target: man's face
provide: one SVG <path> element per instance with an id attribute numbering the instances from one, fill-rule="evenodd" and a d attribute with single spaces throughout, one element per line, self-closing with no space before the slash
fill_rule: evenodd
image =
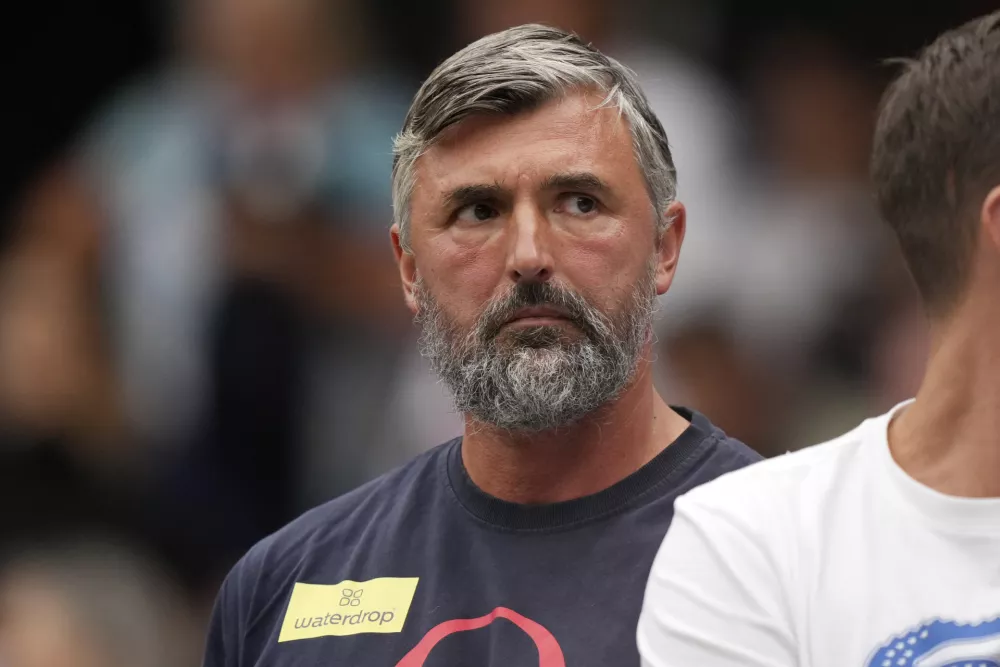
<path id="1" fill-rule="evenodd" d="M 669 287 L 684 228 L 683 207 L 676 203 L 669 212 L 679 222 L 656 244 L 656 215 L 633 152 L 631 134 L 616 108 L 598 108 L 603 96 L 581 93 L 557 100 L 520 115 L 471 117 L 448 131 L 419 159 L 410 210 L 412 255 L 397 252 L 409 303 L 422 326 L 422 349 L 454 394 L 458 409 L 486 423 L 517 431 L 538 431 L 568 425 L 615 398 L 629 385 L 648 341 L 655 298 Z"/>

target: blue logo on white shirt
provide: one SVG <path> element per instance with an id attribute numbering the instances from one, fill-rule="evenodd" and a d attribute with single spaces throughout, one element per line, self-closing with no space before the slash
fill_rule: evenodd
<path id="1" fill-rule="evenodd" d="M 865 667 L 1000 667 L 1000 616 L 992 620 L 974 624 L 935 620 L 894 638 L 879 648 Z"/>

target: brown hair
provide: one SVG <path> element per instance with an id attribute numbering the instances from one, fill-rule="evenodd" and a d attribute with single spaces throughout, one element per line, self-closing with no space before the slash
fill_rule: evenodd
<path id="1" fill-rule="evenodd" d="M 973 214 L 990 188 L 1000 183 L 1000 12 L 994 12 L 941 35 L 914 60 L 902 60 L 903 71 L 888 88 L 881 101 L 874 139 L 871 172 L 881 214 L 896 233 L 905 259 L 929 312 L 937 316 L 945 313 L 960 299 L 965 288 L 978 233 Z"/>

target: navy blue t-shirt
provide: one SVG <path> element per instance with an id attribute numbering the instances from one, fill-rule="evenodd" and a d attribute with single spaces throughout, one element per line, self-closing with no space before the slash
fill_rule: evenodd
<path id="1" fill-rule="evenodd" d="M 635 634 L 647 576 L 672 517 L 674 498 L 692 488 L 761 458 L 692 411 L 677 409 L 691 424 L 680 437 L 642 468 L 600 493 L 551 505 L 518 505 L 489 496 L 473 484 L 462 464 L 459 439 L 438 447 L 385 476 L 309 512 L 252 548 L 225 579 L 214 609 L 204 667 L 599 667 L 639 665 Z"/>

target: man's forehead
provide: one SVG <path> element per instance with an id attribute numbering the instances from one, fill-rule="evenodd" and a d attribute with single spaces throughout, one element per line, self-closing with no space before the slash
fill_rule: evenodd
<path id="1" fill-rule="evenodd" d="M 616 107 L 602 104 L 604 96 L 586 91 L 558 98 L 525 112 L 513 115 L 478 114 L 467 118 L 444 132 L 417 162 L 418 186 L 434 192 L 445 192 L 457 183 L 471 181 L 500 182 L 548 177 L 553 170 L 603 172 L 609 177 L 623 159 L 633 160 L 631 137 L 626 123 Z"/>

